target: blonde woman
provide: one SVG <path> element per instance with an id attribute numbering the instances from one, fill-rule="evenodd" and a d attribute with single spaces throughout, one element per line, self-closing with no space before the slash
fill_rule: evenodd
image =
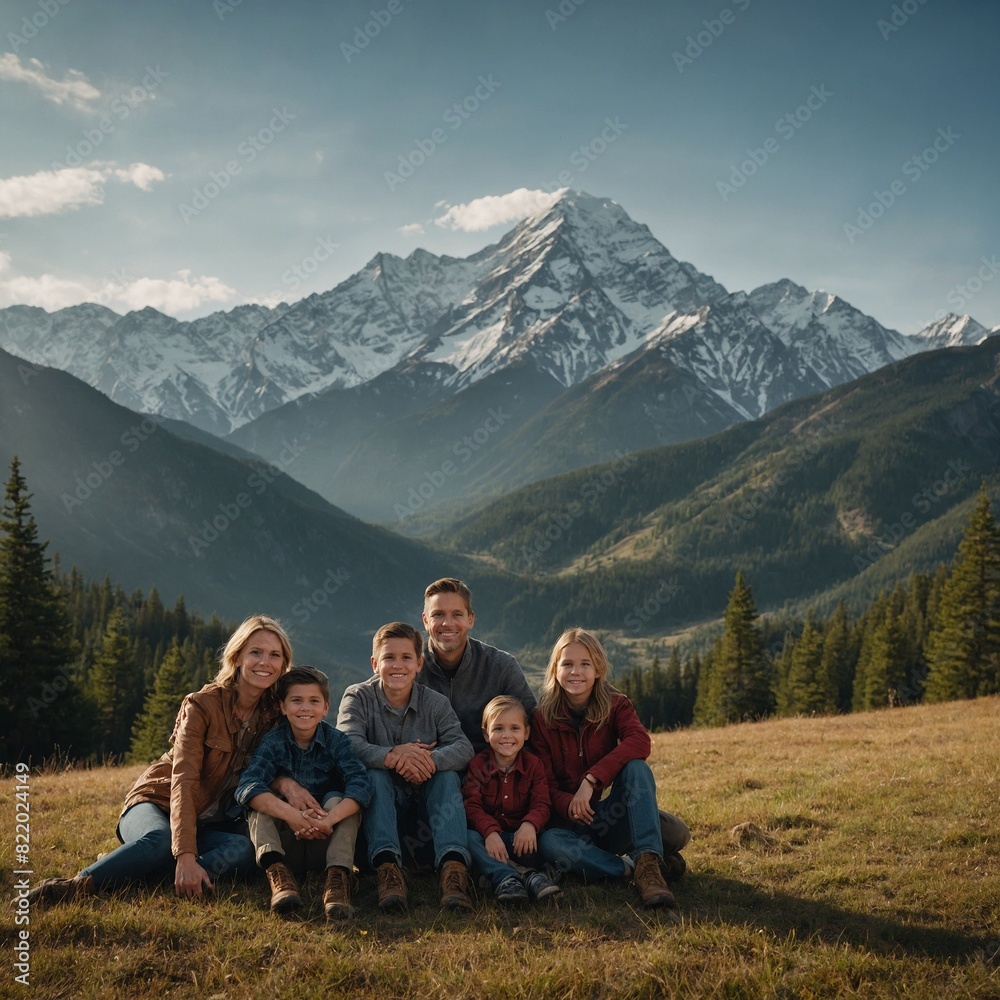
<path id="1" fill-rule="evenodd" d="M 141 775 L 127 795 L 117 830 L 122 845 L 73 877 L 44 879 L 28 896 L 33 902 L 64 902 L 134 880 L 166 874 L 172 867 L 176 894 L 193 900 L 213 891 L 213 878 L 240 870 L 254 871 L 254 851 L 233 792 L 239 775 L 256 746 L 280 714 L 272 690 L 278 678 L 292 666 L 292 649 L 287 635 L 276 619 L 254 614 L 238 627 L 224 647 L 215 679 L 184 699 L 175 723 L 170 749 Z"/>
<path id="2" fill-rule="evenodd" d="M 545 767 L 550 793 L 553 824 L 539 835 L 539 851 L 550 864 L 590 880 L 613 878 L 633 880 L 644 907 L 676 907 L 676 902 L 663 873 L 677 877 L 685 870 L 679 852 L 691 837 L 683 821 L 658 810 L 654 777 L 646 761 L 651 749 L 650 737 L 628 698 L 609 685 L 607 656 L 597 636 L 582 628 L 570 628 L 559 637 L 551 652 L 539 705 L 532 720 L 531 745 Z"/>

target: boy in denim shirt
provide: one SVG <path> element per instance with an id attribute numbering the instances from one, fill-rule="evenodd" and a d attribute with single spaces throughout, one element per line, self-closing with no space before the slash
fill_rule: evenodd
<path id="1" fill-rule="evenodd" d="M 345 919 L 354 915 L 350 900 L 350 883 L 361 809 L 369 803 L 371 791 L 365 767 L 352 749 L 349 739 L 323 719 L 329 709 L 329 682 L 325 675 L 309 666 L 293 667 L 278 680 L 278 695 L 284 720 L 264 738 L 239 779 L 235 799 L 249 808 L 248 825 L 258 864 L 265 870 L 272 892 L 270 906 L 273 912 L 286 913 L 299 907 L 301 899 L 294 872 L 325 866 L 324 910 L 328 918 Z M 323 805 L 322 811 L 298 810 L 270 791 L 270 784 L 280 775 L 294 779 Z"/>

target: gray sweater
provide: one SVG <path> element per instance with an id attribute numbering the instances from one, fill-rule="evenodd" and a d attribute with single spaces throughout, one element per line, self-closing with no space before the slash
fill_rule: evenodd
<path id="1" fill-rule="evenodd" d="M 430 643 L 426 646 L 423 668 L 417 676 L 418 685 L 423 685 L 446 696 L 458 717 L 463 731 L 477 752 L 487 747 L 481 729 L 483 709 L 492 698 L 501 695 L 509 695 L 519 699 L 530 716 L 536 705 L 536 699 L 516 658 L 511 654 L 469 636 L 463 657 L 453 676 L 446 673 L 436 659 Z"/>
<path id="2" fill-rule="evenodd" d="M 399 709 L 392 707 L 385 698 L 379 677 L 374 675 L 366 681 L 348 686 L 343 695 L 338 714 L 337 728 L 347 735 L 355 752 L 368 769 L 385 769 L 384 759 L 393 747 L 409 742 L 437 743 L 436 747 L 431 751 L 437 770 L 463 770 L 474 755 L 473 747 L 463 733 L 458 719 L 447 698 L 434 691 L 415 683 L 407 707 Z"/>

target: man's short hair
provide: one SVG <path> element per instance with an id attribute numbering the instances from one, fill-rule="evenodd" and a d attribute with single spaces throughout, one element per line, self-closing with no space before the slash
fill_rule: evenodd
<path id="1" fill-rule="evenodd" d="M 400 638 L 409 640 L 413 643 L 418 659 L 422 654 L 423 640 L 420 632 L 408 623 L 400 622 L 391 622 L 380 627 L 373 636 L 372 645 L 372 656 L 377 658 L 379 648 L 392 638 Z"/>
<path id="2" fill-rule="evenodd" d="M 440 593 L 456 593 L 463 599 L 468 613 L 472 614 L 471 591 L 465 583 L 455 578 L 442 578 L 427 586 L 424 596 L 425 603 L 431 597 Z"/>
<path id="3" fill-rule="evenodd" d="M 329 703 L 330 699 L 329 679 L 324 673 L 309 665 L 301 665 L 294 667 L 282 675 L 279 679 L 277 692 L 278 700 L 283 702 L 286 698 L 289 688 L 294 685 L 300 685 L 313 684 L 318 685 L 323 695 L 325 702 Z"/>

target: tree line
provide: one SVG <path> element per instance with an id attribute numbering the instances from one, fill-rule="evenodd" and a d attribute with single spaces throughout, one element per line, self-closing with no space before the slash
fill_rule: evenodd
<path id="1" fill-rule="evenodd" d="M 910 704 L 971 698 L 1000 692 L 1000 532 L 983 484 L 953 560 L 930 574 L 915 573 L 889 591 L 883 591 L 861 615 L 851 621 L 842 602 L 826 621 L 810 609 L 804 622 L 763 621 L 757 612 L 751 587 L 740 569 L 726 606 L 723 633 L 707 653 L 682 660 L 675 646 L 665 666 L 657 656 L 647 670 L 633 668 L 614 683 L 633 700 L 643 721 L 652 729 L 670 729 L 688 725 L 715 725 L 780 716 L 824 715 Z"/>
<path id="2" fill-rule="evenodd" d="M 842 603 L 826 621 L 810 610 L 804 622 L 761 619 L 744 573 L 739 570 L 726 607 L 723 633 L 708 651 L 682 658 L 676 645 L 665 664 L 656 656 L 648 669 L 635 667 L 613 680 L 631 699 L 650 730 L 726 723 L 777 716 L 820 715 L 1000 693 L 1000 534 L 984 483 L 954 559 L 931 574 L 916 574 L 880 596 L 853 621 Z M 0 523 L 0 767 L 19 761 L 39 763 L 55 755 L 70 759 L 150 761 L 166 749 L 181 699 L 216 674 L 218 653 L 235 624 L 187 612 L 182 596 L 168 609 L 155 591 L 126 593 L 110 581 L 86 581 L 76 568 L 65 574 L 49 560 L 30 509 L 30 496 L 16 456 L 6 484 Z"/>
<path id="3" fill-rule="evenodd" d="M 110 581 L 85 581 L 76 567 L 64 574 L 49 559 L 30 508 L 30 496 L 16 456 L 12 461 L 0 516 L 0 766 L 19 761 L 40 764 L 48 758 L 149 761 L 165 751 L 182 697 L 207 681 L 217 671 L 217 653 L 234 627 L 213 615 L 208 621 L 186 610 L 183 595 L 168 609 L 153 588 L 147 596 L 138 590 L 128 594 Z"/>

